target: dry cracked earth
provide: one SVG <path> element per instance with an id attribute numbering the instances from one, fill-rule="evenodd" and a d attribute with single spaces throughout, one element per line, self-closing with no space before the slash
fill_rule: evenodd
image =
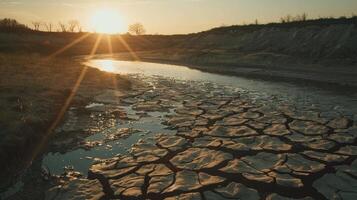
<path id="1" fill-rule="evenodd" d="M 76 179 L 53 188 L 47 192 L 46 199 L 117 199 L 214 200 L 223 200 L 242 199 L 247 200 L 264 199 L 269 200 L 292 199 L 357 199 L 357 125 L 351 118 L 337 115 L 333 116 L 322 116 L 319 111 L 299 108 L 279 102 L 274 99 L 255 100 L 243 91 L 228 87 L 222 87 L 209 83 L 194 83 L 161 78 L 156 77 L 146 81 L 151 84 L 143 85 L 121 99 L 121 103 L 131 105 L 137 111 L 143 112 L 156 111 L 163 112 L 174 108 L 175 114 L 166 116 L 163 123 L 171 129 L 177 130 L 176 134 L 159 133 L 153 138 L 135 143 L 129 155 L 117 156 L 91 166 L 87 178 Z"/>

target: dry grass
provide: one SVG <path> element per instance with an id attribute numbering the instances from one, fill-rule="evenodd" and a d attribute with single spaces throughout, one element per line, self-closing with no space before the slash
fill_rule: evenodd
<path id="1" fill-rule="evenodd" d="M 23 159 L 26 154 L 40 139 L 50 124 L 54 119 L 72 90 L 81 72 L 85 67 L 79 63 L 71 59 L 59 58 L 44 62 L 43 57 L 36 55 L 8 55 L 0 54 L 0 158 L 2 163 L 0 171 L 0 180 L 3 180 L 2 174 L 15 170 L 11 164 L 14 161 Z M 118 88 L 124 90 L 131 88 L 131 82 L 126 78 L 121 76 L 103 72 L 89 67 L 78 91 L 78 94 L 72 103 L 78 104 L 92 98 L 90 97 L 104 89 L 119 87 Z M 117 79 L 117 86 L 114 85 L 113 79 Z M 0 186 L 5 183 L 2 181 Z"/>

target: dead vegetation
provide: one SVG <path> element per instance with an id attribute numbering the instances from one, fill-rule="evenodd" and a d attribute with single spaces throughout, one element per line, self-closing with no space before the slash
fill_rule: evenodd
<path id="1" fill-rule="evenodd" d="M 1 76 L 0 83 L 0 159 L 2 163 L 0 171 L 1 186 L 8 183 L 4 177 L 8 177 L 9 173 L 13 174 L 19 171 L 25 163 L 22 163 L 31 151 L 32 148 L 36 146 L 64 104 L 65 101 L 73 89 L 76 82 L 82 71 L 86 67 L 72 60 L 63 58 L 55 59 L 45 62 L 42 56 L 34 55 L 8 55 L 0 54 L 0 72 Z M 74 99 L 73 104 L 80 104 L 90 99 L 92 94 L 107 88 L 118 88 L 124 90 L 131 88 L 131 83 L 127 78 L 117 75 L 106 73 L 89 67 L 78 91 L 78 95 Z M 117 85 L 114 85 L 113 79 L 117 80 Z"/>

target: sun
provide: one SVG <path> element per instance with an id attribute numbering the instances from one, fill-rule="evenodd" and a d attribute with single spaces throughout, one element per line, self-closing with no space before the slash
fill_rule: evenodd
<path id="1" fill-rule="evenodd" d="M 103 10 L 99 10 L 92 14 L 91 21 L 90 21 L 92 29 L 96 32 L 100 33 L 111 34 L 121 33 L 125 31 L 124 26 L 124 22 L 123 24 L 122 18 L 119 14 L 119 12 L 109 9 L 101 9 Z"/>

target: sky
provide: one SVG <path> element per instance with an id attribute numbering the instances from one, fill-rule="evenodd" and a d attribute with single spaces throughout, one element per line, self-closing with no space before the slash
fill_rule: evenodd
<path id="1" fill-rule="evenodd" d="M 182 34 L 203 31 L 218 26 L 251 23 L 258 19 L 259 23 L 263 23 L 279 21 L 280 17 L 288 15 L 295 15 L 304 13 L 308 14 L 309 18 L 316 18 L 320 16 L 327 17 L 351 16 L 353 13 L 357 15 L 357 0 L 0 0 L 0 18 L 14 18 L 21 22 L 30 25 L 32 21 L 51 22 L 56 24 L 60 21 L 65 22 L 75 19 L 80 21 L 85 31 L 92 31 L 95 29 L 91 24 L 91 17 L 99 10 L 110 10 L 117 13 L 120 19 L 116 20 L 112 20 L 111 25 L 120 24 L 120 26 L 125 27 L 132 23 L 139 22 L 143 24 L 148 33 L 153 34 Z M 124 27 L 123 32 L 127 30 Z"/>

